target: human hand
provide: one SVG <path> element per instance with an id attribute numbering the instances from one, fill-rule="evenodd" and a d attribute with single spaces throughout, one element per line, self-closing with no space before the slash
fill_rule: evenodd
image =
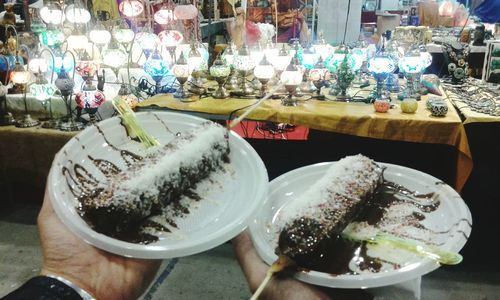
<path id="1" fill-rule="evenodd" d="M 234 251 L 246 278 L 252 293 L 256 290 L 266 275 L 269 266 L 262 261 L 255 249 L 248 233 L 245 231 L 235 238 L 232 241 Z M 259 299 L 285 299 L 292 300 L 296 299 L 321 300 L 328 300 L 333 299 L 319 289 L 291 278 L 273 278 L 263 292 Z"/>
<path id="2" fill-rule="evenodd" d="M 161 263 L 161 260 L 145 260 L 122 257 L 97 249 L 81 240 L 68 230 L 61 222 L 53 210 L 49 197 L 46 191 L 42 208 L 38 217 L 38 224 L 43 252 L 43 260 L 42 275 L 50 275 L 63 277 L 91 294 L 98 299 L 137 299 L 145 290 L 153 279 Z"/>

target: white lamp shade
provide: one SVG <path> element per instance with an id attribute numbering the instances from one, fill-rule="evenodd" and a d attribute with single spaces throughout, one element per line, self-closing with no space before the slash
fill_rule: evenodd
<path id="1" fill-rule="evenodd" d="M 133 30 L 126 28 L 115 28 L 113 31 L 113 35 L 117 42 L 118 41 L 120 43 L 131 43 L 134 38 L 135 34 L 133 31 Z"/>
<path id="2" fill-rule="evenodd" d="M 290 70 L 285 70 L 281 75 L 281 77 L 280 78 L 283 83 L 283 84 L 288 85 L 297 86 L 301 84 L 303 78 L 302 73 L 298 70 L 288 71 Z"/>
<path id="3" fill-rule="evenodd" d="M 252 59 L 255 65 L 259 64 L 262 60 L 264 56 L 264 52 L 261 50 L 251 50 L 250 52 L 250 56 Z"/>
<path id="4" fill-rule="evenodd" d="M 256 65 L 256 64 L 250 55 L 236 55 L 234 59 L 234 68 L 239 71 L 249 71 L 254 69 Z"/>
<path id="5" fill-rule="evenodd" d="M 67 38 L 68 48 L 69 49 L 77 49 L 77 50 L 86 48 L 89 41 L 88 40 L 87 36 L 82 34 L 77 34 L 79 35 L 71 35 Z"/>
<path id="6" fill-rule="evenodd" d="M 31 77 L 31 73 L 28 71 L 12 71 L 10 77 L 10 79 L 13 83 L 18 84 L 27 84 L 29 81 Z"/>
<path id="7" fill-rule="evenodd" d="M 102 29 L 97 29 L 90 31 L 89 35 L 90 39 L 94 44 L 103 45 L 107 44 L 110 42 L 111 38 L 111 34 L 108 30 Z"/>
<path id="8" fill-rule="evenodd" d="M 124 15 L 128 17 L 135 17 L 143 13 L 144 9 L 144 5 L 141 1 L 135 0 L 124 0 L 124 1 L 120 3 L 119 8 L 120 12 Z"/>
<path id="9" fill-rule="evenodd" d="M 159 33 L 158 36 L 160 40 L 162 45 L 166 47 L 175 47 L 182 43 L 184 39 L 182 33 L 176 30 L 164 30 Z"/>
<path id="10" fill-rule="evenodd" d="M 290 63 L 292 58 L 290 55 L 282 56 L 279 55 L 274 58 L 275 59 L 270 60 L 270 61 L 274 68 L 278 71 L 284 71 L 286 68 Z"/>
<path id="11" fill-rule="evenodd" d="M 269 64 L 270 65 L 257 65 L 254 70 L 254 76 L 258 79 L 269 80 L 274 77 L 275 73 L 274 67 L 273 66 Z"/>
<path id="12" fill-rule="evenodd" d="M 89 22 L 91 18 L 91 16 L 88 10 L 84 8 L 75 6 L 76 5 L 72 4 L 66 7 L 65 12 L 66 18 L 69 22 L 77 24 L 85 24 Z"/>
<path id="13" fill-rule="evenodd" d="M 189 4 L 187 5 L 179 5 L 175 7 L 174 12 L 175 17 L 180 20 L 186 20 L 195 18 L 198 14 L 198 9 L 193 4 Z"/>
<path id="14" fill-rule="evenodd" d="M 111 67 L 112 68 L 118 68 L 122 66 L 127 62 L 128 56 L 122 49 L 105 49 L 102 55 L 103 59 L 103 63 Z"/>
<path id="15" fill-rule="evenodd" d="M 65 17 L 64 13 L 61 8 L 54 4 L 55 5 L 45 6 L 40 10 L 40 15 L 43 21 L 48 24 L 54 24 L 56 25 L 64 23 Z"/>
<path id="16" fill-rule="evenodd" d="M 162 25 L 166 25 L 176 20 L 177 18 L 175 17 L 174 10 L 168 7 L 161 7 L 154 15 L 154 21 L 159 24 Z"/>
<path id="17" fill-rule="evenodd" d="M 31 72 L 36 73 L 43 73 L 48 71 L 49 65 L 47 59 L 46 59 L 42 57 L 37 57 L 29 60 L 29 62 L 28 67 Z"/>
<path id="18" fill-rule="evenodd" d="M 210 69 L 210 75 L 213 77 L 225 77 L 229 76 L 231 71 L 230 67 L 224 64 L 220 64 L 222 65 L 213 65 Z"/>
<path id="19" fill-rule="evenodd" d="M 136 34 L 136 39 L 141 48 L 145 51 L 152 51 L 157 48 L 157 47 L 160 43 L 160 41 L 157 35 L 153 33 L 149 32 L 145 31 L 147 32 L 141 32 Z"/>
<path id="20" fill-rule="evenodd" d="M 203 63 L 203 58 L 200 56 L 191 56 L 193 57 L 188 57 L 188 59 L 187 60 L 190 72 L 192 72 L 198 70 L 202 67 Z"/>

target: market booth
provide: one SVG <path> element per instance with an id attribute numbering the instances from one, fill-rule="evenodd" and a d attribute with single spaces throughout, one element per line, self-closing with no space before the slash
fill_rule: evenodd
<path id="1" fill-rule="evenodd" d="M 398 247 L 396 243 L 417 245 L 438 251 L 474 257 L 495 231 L 490 225 L 499 206 L 498 197 L 490 187 L 497 182 L 500 112 L 499 70 L 500 54 L 499 26 L 481 21 L 480 7 L 468 7 L 453 1 L 402 1 L 332 1 L 243 1 L 242 5 L 226 1 L 122 1 L 49 2 L 36 6 L 6 6 L 3 25 L 4 41 L 0 63 L 0 171 L 3 203 L 13 205 L 18 201 L 39 205 L 47 182 L 56 211 L 73 232 L 101 249 L 126 256 L 164 258 L 183 256 L 201 252 L 231 239 L 248 226 L 260 256 L 268 264 L 274 263 L 275 233 L 285 232 L 309 200 L 301 194 L 324 196 L 322 182 L 344 178 L 326 191 L 350 199 L 379 195 L 388 190 L 400 196 L 390 202 L 411 214 L 391 219 L 391 214 L 372 224 L 353 212 L 340 231 L 327 234 L 341 239 L 347 235 L 364 247 L 370 243 L 342 230 L 349 224 L 367 223 L 392 238 L 389 247 L 406 258 L 383 256 L 382 241 L 371 248 L 370 257 L 383 262 L 381 267 L 370 266 L 367 272 L 358 262 L 338 274 L 305 261 L 302 266 L 315 272 L 297 272 L 298 280 L 333 288 L 356 288 L 396 286 L 420 298 L 420 277 L 439 266 L 421 253 Z M 114 239 L 123 239 L 106 231 L 112 241 L 95 236 L 99 223 L 87 224 L 80 216 L 78 200 L 92 192 L 89 184 L 113 186 L 113 175 L 125 172 L 141 159 L 149 159 L 145 149 L 191 136 L 183 131 L 191 129 L 204 142 L 210 141 L 209 129 L 196 129 L 205 118 L 229 129 L 230 164 L 233 178 L 216 183 L 222 188 L 217 196 L 193 195 L 199 180 L 188 180 L 193 185 L 172 195 L 201 199 L 201 208 L 187 205 L 185 218 L 201 218 L 200 211 L 217 221 L 219 217 L 229 223 L 207 225 L 214 233 L 191 248 L 169 236 L 157 242 L 160 252 L 125 239 L 128 247 L 116 246 Z M 356 191 L 364 190 L 362 173 L 372 167 L 356 168 L 365 161 L 356 156 L 344 167 L 342 158 L 362 153 L 385 174 L 377 193 L 368 190 L 361 197 L 341 184 L 357 185 Z M 132 186 L 148 186 L 147 178 L 159 172 L 146 170 Z M 227 201 L 241 195 L 245 212 L 235 211 Z M 206 170 L 187 171 L 181 162 L 182 175 L 204 179 Z M 328 199 L 319 206 L 335 215 L 342 211 Z M 179 221 L 178 231 L 184 226 L 195 236 L 204 230 Z M 211 206 L 203 203 L 203 198 L 220 197 L 221 205 Z M 194 162 L 200 150 L 180 150 Z M 334 175 L 341 171 L 354 173 L 355 179 Z M 179 200 L 164 200 L 162 195 L 166 210 Z M 219 216 L 230 214 L 239 224 Z M 387 214 L 397 207 L 387 204 Z M 169 243 L 179 246 L 174 252 Z M 104 162 L 111 169 L 102 170 Z M 169 230 L 155 230 L 157 235 Z"/>

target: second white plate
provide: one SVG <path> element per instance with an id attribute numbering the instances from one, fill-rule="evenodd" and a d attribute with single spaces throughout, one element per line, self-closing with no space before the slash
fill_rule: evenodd
<path id="1" fill-rule="evenodd" d="M 440 205 L 437 210 L 426 214 L 425 227 L 439 233 L 428 238 L 441 245 L 442 249 L 458 252 L 465 244 L 470 233 L 472 221 L 470 211 L 462 199 L 452 188 L 436 178 L 417 170 L 390 164 L 382 164 L 387 167 L 384 174 L 385 179 L 399 184 L 411 190 L 426 193 L 434 192 L 439 194 Z M 250 226 L 250 232 L 255 246 L 260 256 L 266 263 L 271 264 L 278 258 L 275 252 L 280 226 L 280 210 L 296 198 L 325 174 L 327 170 L 334 162 L 317 164 L 304 167 L 291 171 L 273 180 L 270 184 L 269 196 L 260 213 Z M 318 285 L 337 288 L 367 288 L 391 285 L 413 279 L 423 275 L 439 267 L 434 261 L 411 254 L 391 251 L 378 251 L 373 255 L 386 260 L 390 260 L 399 255 L 399 269 L 388 269 L 375 273 L 368 272 L 355 275 L 334 275 L 315 271 L 301 272 L 296 273 L 296 278 L 305 282 Z"/>

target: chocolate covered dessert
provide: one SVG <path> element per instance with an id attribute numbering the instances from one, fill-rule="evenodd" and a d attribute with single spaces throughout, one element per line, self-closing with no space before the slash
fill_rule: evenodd
<path id="1" fill-rule="evenodd" d="M 200 197 L 193 194 L 193 190 L 199 182 L 209 177 L 211 173 L 221 169 L 225 163 L 229 162 L 229 146 L 227 130 L 221 126 L 211 122 L 207 122 L 193 129 L 176 136 L 171 142 L 148 153 L 145 157 L 136 161 L 123 171 L 117 169 L 111 163 L 112 176 L 107 176 L 108 182 L 100 183 L 90 189 L 86 189 L 79 197 L 81 215 L 94 230 L 112 237 L 131 242 L 148 243 L 158 239 L 153 235 L 149 234 L 150 229 L 168 231 L 168 229 L 152 219 L 164 215 L 166 210 L 182 207 L 178 203 L 182 197 L 187 196 L 195 198 Z M 103 161 L 93 163 L 103 166 Z"/>

